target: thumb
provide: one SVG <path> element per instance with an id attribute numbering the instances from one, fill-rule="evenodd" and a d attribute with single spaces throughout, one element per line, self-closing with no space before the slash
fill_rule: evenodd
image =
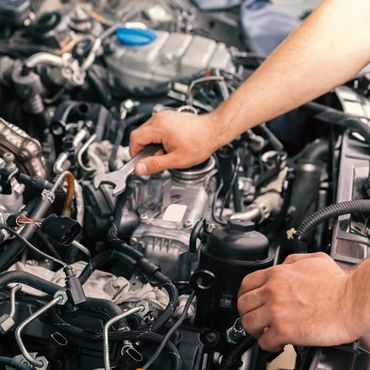
<path id="1" fill-rule="evenodd" d="M 153 174 L 172 168 L 176 167 L 176 163 L 174 155 L 170 154 L 166 154 L 151 156 L 146 158 L 142 160 L 136 165 L 135 169 L 135 173 L 139 176 L 143 176 Z"/>

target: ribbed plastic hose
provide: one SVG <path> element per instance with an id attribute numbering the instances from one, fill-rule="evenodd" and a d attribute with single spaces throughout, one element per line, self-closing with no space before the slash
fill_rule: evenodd
<path id="1" fill-rule="evenodd" d="M 349 201 L 337 203 L 321 209 L 317 211 L 305 219 L 299 227 L 295 234 L 297 238 L 304 241 L 308 241 L 318 225 L 327 220 L 334 217 L 338 217 L 346 214 L 361 213 L 370 213 L 370 200 L 355 200 L 353 201 Z"/>

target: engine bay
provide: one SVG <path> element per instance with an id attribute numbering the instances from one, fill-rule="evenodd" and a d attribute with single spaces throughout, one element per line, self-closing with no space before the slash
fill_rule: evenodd
<path id="1" fill-rule="evenodd" d="M 53 1 L 0 1 L 0 354 L 15 362 L 0 363 L 0 368 L 67 370 L 112 369 L 263 370 L 282 353 L 265 353 L 245 334 L 238 318 L 236 299 L 240 283 L 247 274 L 279 264 L 291 253 L 325 252 L 347 269 L 368 257 L 368 220 L 362 214 L 342 215 L 337 220 L 328 213 L 318 223 L 309 218 L 315 212 L 338 202 L 350 202 L 369 197 L 370 175 L 369 160 L 370 128 L 369 75 L 365 74 L 292 112 L 246 132 L 198 166 L 142 177 L 132 174 L 119 192 L 113 187 L 112 175 L 131 163 L 129 148 L 131 132 L 154 114 L 165 111 L 188 112 L 197 115 L 211 112 L 225 100 L 255 71 L 264 60 L 252 52 L 241 38 L 234 12 L 201 13 L 188 1 Z M 296 348 L 295 369 L 350 369 L 364 369 L 368 354 L 354 344 L 332 348 Z M 241 341 L 245 347 L 242 353 L 235 351 Z"/>

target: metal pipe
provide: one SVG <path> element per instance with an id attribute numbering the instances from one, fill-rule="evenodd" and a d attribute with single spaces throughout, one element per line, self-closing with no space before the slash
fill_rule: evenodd
<path id="1" fill-rule="evenodd" d="M 141 311 L 145 310 L 145 306 L 141 305 L 138 306 L 133 308 L 127 311 L 126 311 L 119 315 L 111 319 L 105 324 L 103 334 L 104 357 L 104 366 L 105 370 L 109 370 L 111 369 L 110 364 L 110 359 L 109 355 L 110 351 L 109 346 L 109 330 L 112 325 L 118 321 L 119 321 L 132 315 Z"/>
<path id="2" fill-rule="evenodd" d="M 60 67 L 62 67 L 64 63 L 62 58 L 58 56 L 48 53 L 44 52 L 40 52 L 33 55 L 27 59 L 25 63 L 26 67 L 31 68 L 33 68 L 37 66 L 37 65 L 44 64 Z"/>
<path id="3" fill-rule="evenodd" d="M 79 165 L 82 169 L 83 170 L 87 172 L 91 172 L 94 171 L 94 167 L 91 167 L 84 165 L 83 160 L 82 158 L 84 153 L 88 150 L 89 146 L 94 142 L 97 136 L 96 134 L 93 134 L 80 149 L 77 154 L 77 160 Z"/>
<path id="4" fill-rule="evenodd" d="M 88 55 L 83 63 L 82 62 L 81 69 L 83 71 L 87 71 L 91 66 L 94 62 L 97 56 L 99 50 L 104 40 L 115 32 L 119 27 L 123 27 L 126 25 L 120 24 L 113 24 L 113 25 L 103 32 L 99 37 L 95 39 L 94 43 Z"/>
<path id="5" fill-rule="evenodd" d="M 235 213 L 230 217 L 231 220 L 235 220 L 250 221 L 254 221 L 258 220 L 262 217 L 262 213 L 260 209 L 257 207 L 253 205 L 251 205 L 247 210 L 243 212 Z"/>
<path id="6" fill-rule="evenodd" d="M 9 317 L 13 319 L 14 319 L 16 312 L 16 293 L 22 289 L 22 288 L 21 284 L 17 284 L 11 289 L 10 296 L 10 310 Z"/>
<path id="7" fill-rule="evenodd" d="M 62 291 L 56 292 L 55 298 L 35 312 L 20 324 L 17 328 L 15 332 L 15 338 L 21 352 L 24 357 L 29 363 L 35 367 L 40 368 L 45 365 L 43 360 L 35 360 L 28 351 L 25 346 L 21 337 L 22 332 L 27 325 L 47 311 L 53 307 L 59 304 L 63 304 L 66 300 L 66 293 Z"/>
<path id="8" fill-rule="evenodd" d="M 90 259 L 91 257 L 91 253 L 88 248 L 83 245 L 77 241 L 73 241 L 72 244 L 72 245 L 78 249 L 83 253 Z"/>

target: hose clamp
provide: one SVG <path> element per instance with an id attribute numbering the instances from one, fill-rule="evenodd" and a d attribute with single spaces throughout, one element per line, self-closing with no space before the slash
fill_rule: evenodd
<path id="1" fill-rule="evenodd" d="M 51 205 L 55 200 L 55 196 L 50 190 L 46 189 L 44 189 L 41 194 L 42 200 L 48 200 L 50 203 Z"/>

